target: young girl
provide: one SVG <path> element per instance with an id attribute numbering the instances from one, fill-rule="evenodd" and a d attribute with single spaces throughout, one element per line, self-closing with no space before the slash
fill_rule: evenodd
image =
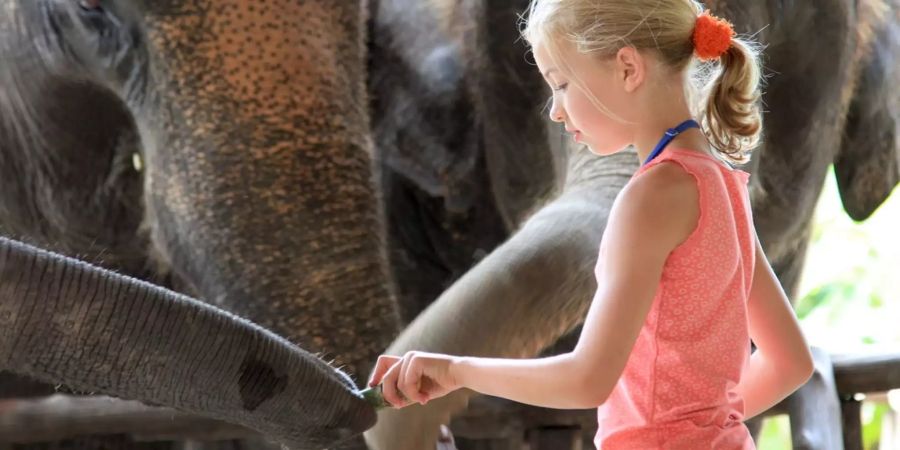
<path id="1" fill-rule="evenodd" d="M 411 352 L 402 357 L 380 356 L 369 385 L 382 384 L 386 400 L 396 407 L 425 402 L 460 388 L 540 406 L 556 408 L 598 408 L 599 430 L 594 443 L 601 449 L 754 449 L 753 441 L 743 421 L 766 410 L 804 384 L 813 371 L 812 358 L 789 303 L 762 251 L 753 226 L 747 188 L 749 174 L 723 162 L 745 163 L 760 134 L 761 120 L 758 106 L 760 73 L 754 46 L 735 37 L 731 25 L 702 11 L 702 6 L 691 0 L 533 0 L 523 33 L 532 48 L 537 66 L 554 92 L 550 117 L 598 155 L 610 155 L 630 145 L 636 148 L 641 165 L 614 202 L 600 247 L 595 273 L 598 286 L 577 345 L 571 353 L 540 359 L 491 359 Z M 701 89 L 694 89 L 694 81 L 706 73 L 708 80 Z M 758 348 L 751 357 L 751 338 Z"/>

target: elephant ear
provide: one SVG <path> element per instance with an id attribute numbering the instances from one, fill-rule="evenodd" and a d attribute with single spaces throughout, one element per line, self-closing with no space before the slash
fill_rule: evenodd
<path id="1" fill-rule="evenodd" d="M 859 76 L 848 113 L 845 131 L 839 155 L 835 162 L 835 173 L 844 209 L 855 220 L 860 221 L 866 219 L 885 201 L 900 178 L 900 92 L 897 88 L 900 82 L 900 12 L 868 6 L 869 11 L 860 11 L 860 51 L 867 53 L 862 58 Z"/>

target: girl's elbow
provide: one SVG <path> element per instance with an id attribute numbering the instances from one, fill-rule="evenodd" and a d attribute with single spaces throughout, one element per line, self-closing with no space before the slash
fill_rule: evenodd
<path id="1" fill-rule="evenodd" d="M 584 408 L 591 408 L 598 407 L 605 403 L 612 392 L 617 382 L 618 377 L 612 377 L 610 371 L 596 365 L 597 364 L 579 364 L 577 358 L 573 357 L 574 366 L 571 373 L 576 375 L 572 384 L 579 390 L 579 403 L 584 403 Z"/>
<path id="2" fill-rule="evenodd" d="M 585 397 L 589 404 L 585 405 L 589 408 L 596 408 L 602 406 L 607 400 L 610 394 L 604 390 L 598 389 L 595 388 L 593 391 L 587 391 L 589 394 Z"/>
<path id="3" fill-rule="evenodd" d="M 805 384 L 813 375 L 815 372 L 815 362 L 814 357 L 812 353 L 808 351 L 806 357 L 801 365 L 799 371 L 801 380 L 801 385 Z"/>
<path id="4" fill-rule="evenodd" d="M 803 352 L 803 364 L 801 364 L 801 373 L 805 373 L 807 376 L 807 378 L 813 374 L 815 370 L 815 357 L 813 353 L 811 347 L 805 347 L 805 352 Z"/>
<path id="5" fill-rule="evenodd" d="M 611 388 L 604 386 L 599 377 L 594 377 L 581 384 L 582 399 L 586 402 L 585 408 L 594 408 L 599 407 L 605 403 L 611 394 Z"/>
<path id="6" fill-rule="evenodd" d="M 794 382 L 797 386 L 798 389 L 807 383 L 815 374 L 815 361 L 811 352 L 807 351 L 793 361 L 786 372 L 787 379 L 795 380 Z"/>
<path id="7" fill-rule="evenodd" d="M 582 377 L 579 383 L 573 383 L 573 387 L 576 387 L 577 391 L 575 394 L 577 408 L 581 409 L 596 408 L 605 403 L 609 396 L 611 389 L 607 389 L 603 384 L 599 377 L 595 376 L 588 378 Z"/>

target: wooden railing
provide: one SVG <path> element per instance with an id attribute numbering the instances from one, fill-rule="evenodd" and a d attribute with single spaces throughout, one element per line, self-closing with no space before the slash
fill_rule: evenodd
<path id="1" fill-rule="evenodd" d="M 106 398 L 55 395 L 37 400 L 0 400 L 0 442 L 44 442 L 97 433 L 125 433 L 143 441 L 192 439 L 197 440 L 220 440 L 254 436 L 252 432 L 243 428 L 162 408 L 147 407 L 139 403 Z M 794 449 L 839 450 L 862 450 L 860 405 L 857 394 L 872 394 L 900 388 L 900 351 L 860 355 L 830 355 L 815 348 L 817 375 L 793 395 L 769 411 L 765 415 L 790 414 Z M 462 450 L 475 446 L 481 450 L 518 450 L 524 448 L 535 450 L 576 450 L 593 448 L 591 442 L 597 428 L 596 410 L 561 410 L 538 408 L 491 397 L 475 397 L 466 412 L 453 419 L 451 428 Z"/>
<path id="2" fill-rule="evenodd" d="M 845 450 L 863 450 L 861 427 L 861 402 L 855 394 L 873 394 L 900 388 L 900 350 L 893 352 L 859 355 L 841 355 L 832 357 L 834 375 L 841 404 L 842 414 L 842 426 Z"/>

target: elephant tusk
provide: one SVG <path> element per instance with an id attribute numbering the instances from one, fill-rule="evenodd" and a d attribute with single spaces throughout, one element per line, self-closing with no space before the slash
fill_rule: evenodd
<path id="1" fill-rule="evenodd" d="M 142 172 L 143 168 L 143 162 L 141 154 L 137 152 L 136 152 L 132 154 L 132 164 L 135 171 L 139 173 Z"/>

